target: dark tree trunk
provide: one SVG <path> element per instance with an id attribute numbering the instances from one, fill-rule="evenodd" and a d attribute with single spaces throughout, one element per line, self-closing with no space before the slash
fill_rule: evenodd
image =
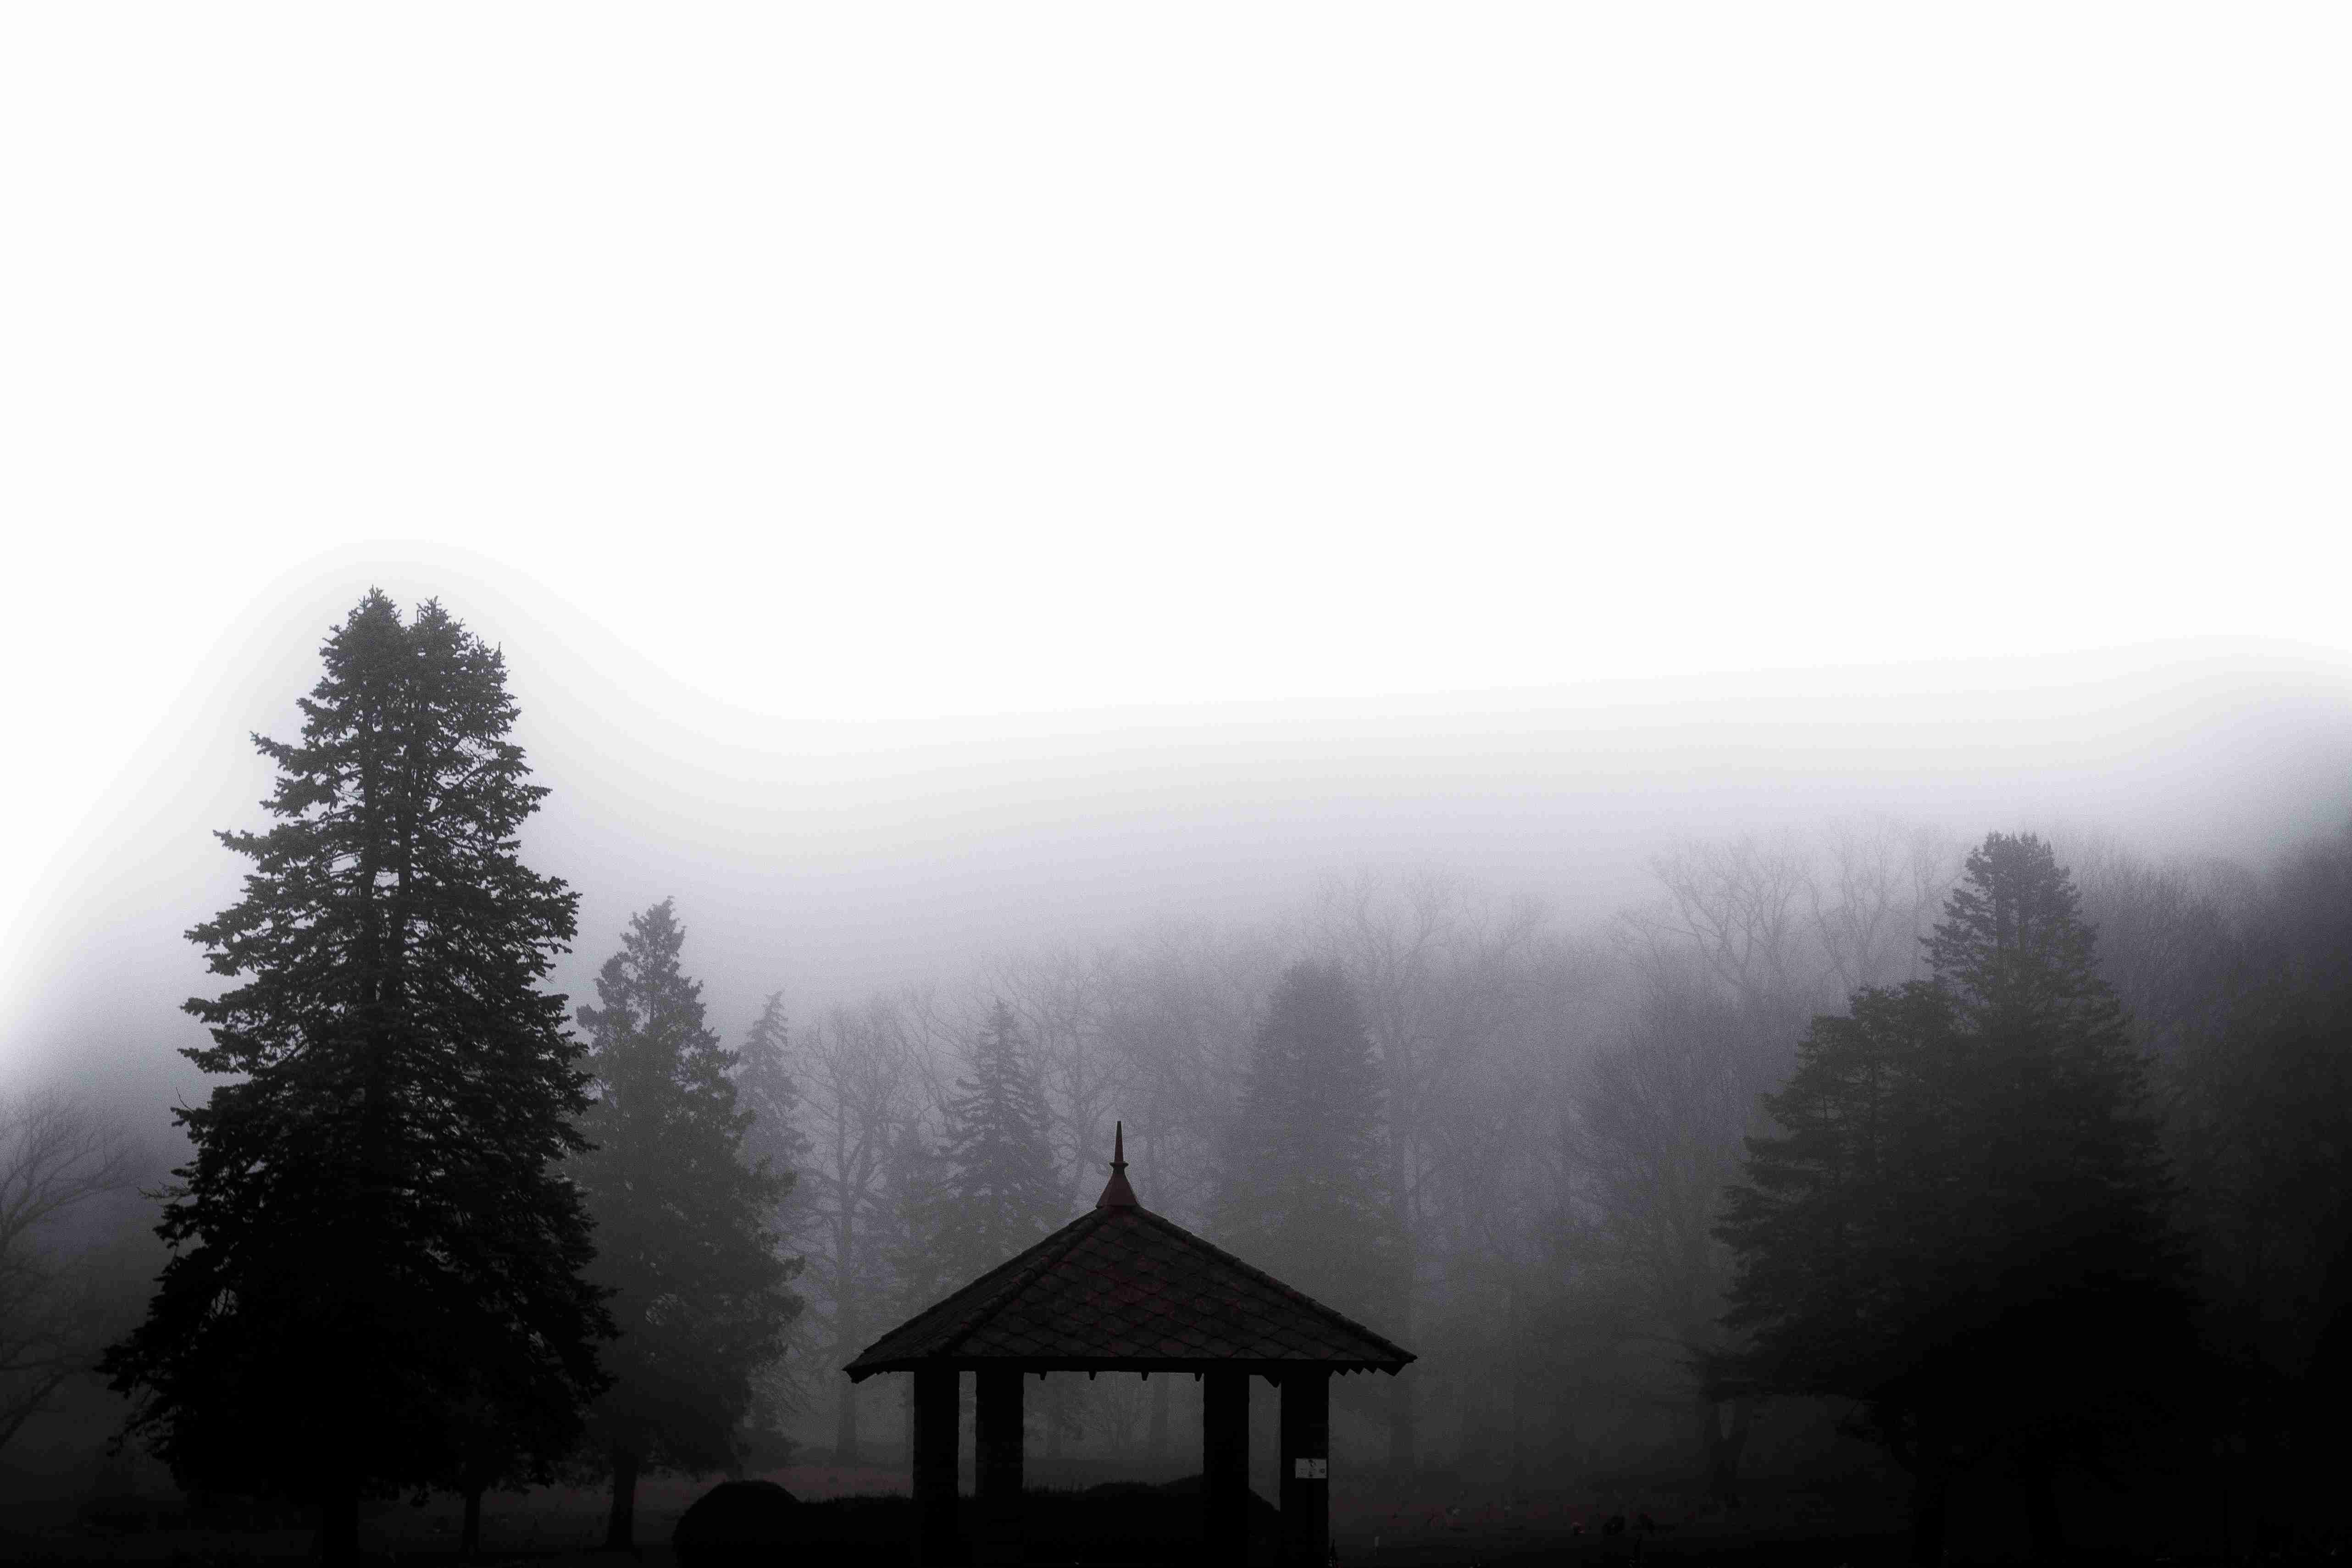
<path id="1" fill-rule="evenodd" d="M 845 1378 L 841 1380 L 838 1391 L 839 1398 L 836 1413 L 834 1463 L 845 1467 L 857 1465 L 860 1437 L 859 1431 L 856 1387 Z"/>
<path id="2" fill-rule="evenodd" d="M 1702 1401 L 1703 1437 L 1708 1501 L 1736 1508 L 1740 1503 L 1737 1490 L 1738 1469 L 1752 1423 L 1752 1402 L 1743 1397 L 1724 1402 Z"/>
<path id="3" fill-rule="evenodd" d="M 2023 1495 L 2035 1562 L 2045 1563 L 2060 1563 L 2065 1560 L 2066 1551 L 2063 1521 L 2056 1498 L 2055 1479 L 2049 1464 L 2031 1459 L 2019 1462 L 2016 1472 Z"/>
<path id="4" fill-rule="evenodd" d="M 317 1531 L 317 1557 L 326 1568 L 339 1568 L 358 1559 L 358 1494 L 356 1485 L 344 1484 L 320 1499 Z"/>
<path id="5" fill-rule="evenodd" d="M 1399 1478 L 1408 1477 L 1416 1472 L 1417 1463 L 1413 1383 L 1409 1375 L 1399 1375 L 1391 1379 L 1389 1421 L 1389 1467 L 1392 1475 Z"/>
<path id="6" fill-rule="evenodd" d="M 1514 1493 L 1524 1490 L 1528 1483 L 1526 1400 L 1527 1379 L 1517 1365 L 1516 1341 L 1509 1381 L 1510 1454 L 1510 1483 Z"/>
<path id="7" fill-rule="evenodd" d="M 613 1489 L 605 1547 L 612 1550 L 634 1551 L 635 1495 L 639 1469 L 639 1457 L 633 1452 L 616 1447 L 612 1450 Z"/>
<path id="8" fill-rule="evenodd" d="M 1913 1466 L 1914 1484 L 1911 1504 L 1911 1563 L 1917 1568 L 1937 1568 L 1943 1561 L 1947 1531 L 1949 1478 L 1948 1458 L 1927 1441 L 1919 1442 Z"/>
<path id="9" fill-rule="evenodd" d="M 471 1563 L 479 1556 L 480 1542 L 481 1507 L 483 1489 L 479 1486 L 471 1486 L 464 1493 L 464 1509 L 459 1548 L 461 1559 Z"/>

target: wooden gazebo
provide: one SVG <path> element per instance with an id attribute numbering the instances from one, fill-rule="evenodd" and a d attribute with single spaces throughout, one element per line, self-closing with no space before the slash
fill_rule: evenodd
<path id="1" fill-rule="evenodd" d="M 1393 1375 L 1415 1358 L 1410 1352 L 1141 1207 L 1126 1176 L 1121 1126 L 1107 1184 L 1094 1209 L 878 1338 L 844 1369 L 854 1382 L 887 1371 L 913 1373 L 915 1563 L 940 1563 L 953 1552 L 958 1480 L 959 1375 L 974 1372 L 978 1524 L 975 1562 L 1014 1563 L 1023 1560 L 1023 1375 L 1061 1370 L 1184 1373 L 1203 1378 L 1202 1474 L 1206 1560 L 1236 1564 L 1246 1561 L 1249 1375 L 1257 1375 L 1280 1388 L 1280 1512 L 1286 1561 L 1321 1565 L 1328 1546 L 1328 1386 L 1331 1375 L 1378 1369 Z"/>

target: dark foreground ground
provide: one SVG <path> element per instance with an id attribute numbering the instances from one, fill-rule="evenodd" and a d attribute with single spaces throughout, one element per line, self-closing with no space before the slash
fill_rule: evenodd
<path id="1" fill-rule="evenodd" d="M 1737 1512 L 1701 1510 L 1667 1493 L 1584 1496 L 1448 1488 L 1449 1496 L 1340 1490 L 1332 1500 L 1332 1534 L 1339 1563 L 1400 1568 L 1441 1564 L 1738 1564 L 1869 1568 L 1906 1561 L 1901 1498 L 1870 1486 L 1765 1490 Z M 299 1562 L 309 1554 L 311 1535 L 303 1517 L 249 1507 L 200 1513 L 175 1500 L 123 1497 L 25 1502 L 0 1509 L 0 1564 L 164 1563 L 185 1568 Z M 485 1500 L 483 1562 L 538 1568 L 682 1568 L 669 1542 L 679 1514 L 712 1482 L 656 1477 L 640 1488 L 635 1559 L 601 1551 L 605 1500 L 602 1492 L 548 1488 Z M 1035 1563 L 1198 1563 L 1198 1500 L 1181 1482 L 1157 1487 L 1131 1484 L 1036 1494 L 1030 1508 L 1029 1562 Z M 796 1543 L 764 1559 L 781 1568 L 904 1563 L 908 1525 L 903 1472 L 800 1467 L 769 1476 L 803 1500 Z M 2204 1511 L 2182 1507 L 2179 1520 L 2143 1520 L 2132 1543 L 2080 1551 L 2082 1563 L 2339 1562 L 2322 1543 L 2257 1541 L 2249 1527 L 2225 1560 L 2218 1528 L 2198 1529 Z M 455 1499 L 374 1506 L 362 1519 L 362 1546 L 382 1563 L 455 1564 L 459 1513 Z M 1956 1521 L 1953 1563 L 2025 1562 L 2027 1546 L 2005 1511 L 1991 1507 Z M 1272 1561 L 1276 1512 L 1261 1503 L 1253 1561 Z M 1608 1520 L 1622 1513 L 1626 1529 L 1604 1534 Z"/>

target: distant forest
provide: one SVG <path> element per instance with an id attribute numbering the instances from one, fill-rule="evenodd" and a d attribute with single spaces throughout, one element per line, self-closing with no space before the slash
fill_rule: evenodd
<path id="1" fill-rule="evenodd" d="M 243 900 L 195 931 L 221 988 L 189 1003 L 215 1041 L 194 1057 L 218 1086 L 181 1117 L 191 1142 L 159 1216 L 172 1253 L 158 1290 L 89 1214 L 130 1179 L 121 1138 L 67 1097 L 21 1095 L 0 1120 L 0 1446 L 25 1440 L 100 1367 L 135 1439 L 189 1486 L 315 1503 L 331 1552 L 350 1547 L 356 1499 L 405 1488 L 482 1493 L 567 1473 L 611 1483 L 619 1541 L 641 1470 L 751 1473 L 796 1457 L 902 1464 L 902 1380 L 852 1386 L 837 1369 L 889 1326 L 1080 1213 L 1100 1188 L 1118 1122 L 1139 1201 L 1403 1343 L 1420 1357 L 1402 1377 L 1339 1380 L 1333 1467 L 1542 1487 L 1641 1477 L 1731 1507 L 1759 1476 L 1878 1472 L 1912 1490 L 1915 1531 L 1931 1553 L 1945 1478 L 1990 1467 L 2015 1479 L 2038 1539 L 2063 1538 L 2079 1481 L 2128 1492 L 2221 1466 L 2264 1479 L 2279 1511 L 2343 1472 L 2340 1390 L 2352 1385 L 2352 826 L 2258 865 L 2148 857 L 2108 840 L 1990 821 L 1975 842 L 1884 816 L 1684 844 L 1652 861 L 1653 896 L 1590 928 L 1442 870 L 1342 877 L 1281 917 L 1251 924 L 1170 921 L 1028 952 L 799 1018 L 782 1003 L 809 976 L 723 977 L 775 994 L 747 1032 L 722 1040 L 704 1019 L 691 906 L 656 903 L 619 931 L 577 931 L 563 865 L 523 865 L 515 836 L 547 789 L 514 745 L 502 661 L 433 604 L 407 617 L 373 594 L 331 637 L 300 737 L 261 742 L 278 770 L 273 824 L 222 824 L 249 873 Z M 1032 1399 L 1032 1454 L 1192 1468 L 1199 1393 L 1190 1380 L 1067 1377 Z M 542 992 L 556 953 L 610 954 L 590 998 Z"/>

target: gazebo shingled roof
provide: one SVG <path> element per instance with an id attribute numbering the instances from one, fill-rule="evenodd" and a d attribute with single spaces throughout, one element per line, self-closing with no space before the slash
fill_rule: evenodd
<path id="1" fill-rule="evenodd" d="M 1394 1375 L 1416 1358 L 1409 1351 L 1140 1206 L 1125 1175 L 1122 1126 L 1117 1135 L 1110 1176 L 1095 1208 L 877 1339 L 843 1369 L 854 1383 L 884 1372 L 912 1372 L 918 1562 L 943 1560 L 954 1530 L 958 1375 L 976 1373 L 981 1507 L 990 1521 L 980 1561 L 1017 1561 L 1022 1460 L 1021 1375 L 1051 1371 L 1192 1372 L 1208 1379 L 1202 1422 L 1206 1537 L 1213 1552 L 1236 1554 L 1244 1543 L 1249 1377 L 1254 1374 L 1283 1387 L 1281 1499 L 1288 1559 L 1319 1565 L 1328 1543 L 1328 1383 L 1330 1374 L 1378 1370 Z"/>
<path id="2" fill-rule="evenodd" d="M 1105 1203 L 882 1336 L 847 1365 L 852 1380 L 942 1360 L 968 1366 L 1013 1361 L 1030 1370 L 1202 1371 L 1212 1364 L 1276 1372 L 1284 1364 L 1310 1364 L 1332 1372 L 1399 1371 L 1415 1356 L 1369 1329 L 1137 1204 L 1129 1192 L 1126 1203 Z"/>

